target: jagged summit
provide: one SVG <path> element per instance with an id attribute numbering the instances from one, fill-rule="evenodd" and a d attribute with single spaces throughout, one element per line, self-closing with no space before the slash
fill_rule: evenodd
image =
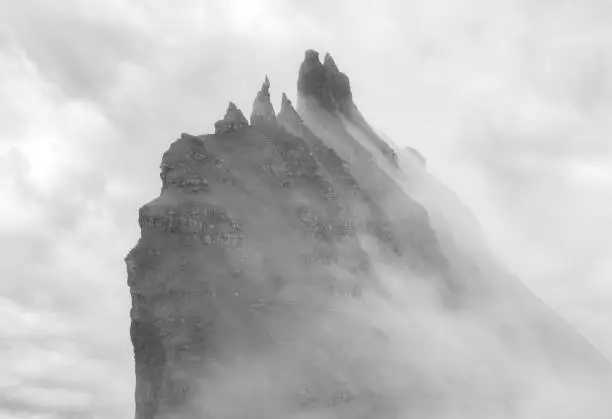
<path id="1" fill-rule="evenodd" d="M 307 49 L 305 53 L 305 61 L 320 63 L 319 58 L 319 52 L 313 49 Z"/>
<path id="2" fill-rule="evenodd" d="M 277 117 L 278 123 L 287 127 L 300 125 L 303 123 L 302 119 L 298 113 L 295 109 L 291 101 L 284 92 L 282 93 L 281 104 L 281 109 Z"/>
<path id="3" fill-rule="evenodd" d="M 339 72 L 339 70 L 334 60 L 329 52 L 325 54 L 324 59 L 324 66 L 331 72 Z"/>
<path id="4" fill-rule="evenodd" d="M 326 53 L 322 65 L 318 58 L 318 52 L 309 49 L 305 54 L 305 58 L 300 68 L 298 83 L 298 95 L 311 104 L 315 103 L 333 115 L 340 115 L 356 128 L 361 131 L 374 148 L 378 149 L 393 166 L 397 167 L 398 161 L 396 151 L 377 135 L 361 114 L 353 100 L 349 78 L 345 73 L 341 72 L 331 54 Z M 308 108 L 303 111 L 309 112 Z"/>
<path id="5" fill-rule="evenodd" d="M 248 127 L 248 122 L 241 110 L 237 108 L 237 107 L 233 102 L 229 102 L 229 104 L 224 117 L 222 120 L 218 120 L 214 125 L 215 129 L 215 134 L 220 134 L 232 132 Z"/>
<path id="6" fill-rule="evenodd" d="M 285 92 L 282 93 L 281 102 L 281 111 L 283 106 L 291 106 L 292 108 L 292 104 L 290 100 L 287 96 Z"/>
<path id="7" fill-rule="evenodd" d="M 344 73 L 340 72 L 335 62 L 328 52 L 324 58 L 324 63 L 320 63 L 318 51 L 312 50 L 307 50 L 305 54 L 305 58 L 300 68 L 298 82 L 298 93 L 300 94 L 314 97 L 326 110 L 333 113 L 344 110 L 352 105 L 352 96 L 349 79 Z"/>
<path id="8" fill-rule="evenodd" d="M 252 113 L 250 119 L 251 125 L 254 126 L 262 122 L 267 123 L 272 122 L 276 122 L 275 112 L 272 104 L 269 90 L 270 88 L 270 82 L 266 74 L 264 81 L 260 90 L 257 94 L 255 100 L 254 98 Z"/>
<path id="9" fill-rule="evenodd" d="M 451 242 L 454 231 L 435 212 L 455 213 L 458 207 L 450 200 L 421 199 L 435 193 L 422 165 L 402 159 L 402 166 L 391 167 L 380 155 L 394 163 L 396 154 L 371 127 L 354 105 L 348 80 L 328 53 L 321 64 L 317 50 L 307 50 L 300 70 L 296 108 L 284 92 L 277 116 L 270 102 L 270 82 L 267 75 L 254 101 L 250 124 L 232 101 L 223 118 L 215 123 L 215 133 L 198 136 L 182 134 L 161 157 L 161 193 L 139 209 L 140 240 L 125 258 L 132 302 L 130 336 L 134 351 L 136 419 L 246 418 L 349 417 L 401 418 L 508 418 L 525 407 L 522 389 L 544 388 L 549 406 L 568 395 L 590 396 L 583 406 L 609 401 L 610 366 L 590 345 L 546 309 L 528 291 L 481 252 L 476 256 L 465 250 L 464 232 Z M 581 411 L 567 417 L 610 418 Z M 415 172 L 414 187 L 402 182 Z"/>

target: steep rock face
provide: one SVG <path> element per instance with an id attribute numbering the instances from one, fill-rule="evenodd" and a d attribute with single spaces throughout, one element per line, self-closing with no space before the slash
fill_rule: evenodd
<path id="1" fill-rule="evenodd" d="M 509 367 L 530 366 L 533 358 L 565 370 L 570 362 L 575 389 L 594 385 L 586 375 L 609 368 L 593 349 L 541 306 L 532 302 L 527 291 L 499 269 L 449 255 L 425 206 L 407 192 L 397 171 L 404 170 L 384 151 L 354 106 L 348 80 L 328 54 L 321 65 L 317 52 L 309 50 L 299 76 L 298 111 L 284 93 L 279 114 L 274 117 L 267 77 L 254 102 L 250 125 L 232 102 L 223 119 L 215 124 L 215 135 L 181 135 L 163 155 L 161 166 L 162 193 L 139 210 L 140 240 L 125 258 L 132 301 L 130 334 L 136 359 L 135 419 L 273 417 L 388 418 L 513 417 L 500 414 L 521 408 L 522 400 Z M 496 352 L 471 357 L 468 372 L 449 367 L 447 359 L 466 357 L 462 349 L 469 341 L 478 355 L 490 342 L 471 338 L 476 321 L 525 358 L 510 365 Z M 467 331 L 447 328 L 440 339 L 435 329 L 444 322 L 430 319 L 420 300 L 459 320 L 481 311 L 481 318 L 463 323 Z M 445 359 L 427 371 L 430 352 Z M 489 369 L 493 381 L 473 376 Z M 400 277 L 402 286 L 389 286 L 389 278 Z M 494 384 L 494 393 L 480 389 Z M 419 291 L 425 286 L 434 296 Z"/>
<path id="2" fill-rule="evenodd" d="M 369 268 L 369 257 L 357 241 L 353 215 L 339 200 L 331 179 L 312 154 L 306 142 L 277 127 L 248 127 L 243 130 L 211 136 L 196 137 L 184 134 L 163 156 L 162 167 L 163 188 L 160 196 L 140 209 L 141 240 L 126 258 L 129 269 L 128 281 L 132 295 L 132 333 L 136 362 L 136 418 L 172 417 L 173 413 L 195 418 L 197 410 L 189 396 L 200 391 L 196 382 L 207 362 L 226 362 L 238 353 L 251 355 L 271 345 L 270 334 L 282 335 L 290 330 L 282 327 L 271 330 L 269 325 L 291 317 L 295 311 L 314 309 L 287 304 L 295 293 L 316 291 L 321 294 L 314 302 L 325 305 L 326 299 L 359 294 Z M 331 274 L 332 264 L 334 270 L 341 269 L 345 275 Z"/>
<path id="3" fill-rule="evenodd" d="M 394 233 L 403 243 L 415 237 L 411 221 L 416 221 L 421 227 L 425 225 L 436 230 L 431 241 L 433 247 L 444 256 L 445 262 L 440 265 L 439 272 L 445 272 L 447 288 L 456 296 L 463 296 L 460 303 L 466 306 L 474 304 L 482 307 L 488 304 L 505 306 L 509 304 L 517 309 L 513 327 L 522 328 L 542 337 L 540 342 L 520 343 L 532 348 L 539 347 L 550 361 L 571 370 L 577 365 L 597 376 L 597 371 L 605 371 L 605 385 L 609 386 L 610 366 L 600 354 L 562 319 L 547 308 L 527 290 L 521 282 L 499 267 L 482 243 L 468 246 L 461 241 L 473 241 L 481 233 L 477 230 L 459 235 L 444 205 L 451 204 L 450 208 L 462 209 L 462 205 L 454 195 L 424 171 L 424 158 L 416 150 L 409 148 L 410 154 L 423 164 L 400 166 L 397 154 L 369 125 L 353 101 L 348 80 L 343 79 L 336 88 L 333 75 L 339 71 L 334 60 L 328 60 L 327 66 L 318 64 L 318 53 L 309 49 L 300 69 L 298 84 L 298 112 L 304 126 L 327 146 L 336 151 L 339 157 L 348 163 L 348 168 L 364 192 L 373 198 L 393 220 Z M 431 211 L 426 222 L 412 211 L 417 195 L 418 201 Z M 462 220 L 459 224 L 477 227 L 471 220 Z M 409 216 L 405 219 L 395 211 L 399 207 Z M 423 235 L 418 235 L 417 243 L 427 242 Z M 344 95 L 332 95 L 330 91 L 344 91 Z M 443 207 L 431 207 L 432 203 Z"/>
<path id="4" fill-rule="evenodd" d="M 233 102 L 230 102 L 226 111 L 226 113 L 223 119 L 218 121 L 214 123 L 215 130 L 215 134 L 219 134 L 228 133 L 243 129 L 248 126 L 248 122 L 244 116 L 241 110 L 237 108 Z"/>
<path id="5" fill-rule="evenodd" d="M 352 99 L 352 95 L 345 94 L 343 107 L 328 106 L 330 96 L 320 93 L 333 90 L 333 78 L 329 75 L 329 71 L 337 71 L 338 66 L 332 61 L 333 65 L 328 63 L 329 70 L 322 65 L 317 66 L 318 53 L 308 50 L 300 69 L 298 84 L 298 111 L 305 125 L 330 148 L 334 149 L 343 160 L 347 162 L 353 175 L 364 191 L 376 202 L 381 204 L 395 224 L 396 233 L 402 237 L 402 241 L 413 241 L 423 246 L 429 242 L 431 248 L 442 254 L 437 270 L 445 277 L 445 281 L 452 290 L 454 295 L 463 295 L 466 288 L 471 288 L 473 293 L 477 288 L 483 293 L 488 293 L 489 283 L 474 272 L 479 268 L 459 258 L 449 267 L 448 258 L 455 255 L 445 253 L 448 249 L 439 249 L 440 231 L 436 234 L 424 231 L 424 229 L 431 231 L 430 216 L 418 202 L 410 195 L 405 193 L 404 189 L 413 187 L 417 179 L 408 176 L 400 169 L 397 154 L 369 125 L 359 111 Z M 323 82 L 323 89 L 314 89 L 313 72 L 315 76 L 320 71 L 328 75 L 320 78 Z"/>
<path id="6" fill-rule="evenodd" d="M 301 126 L 303 125 L 303 121 L 295 109 L 291 100 L 287 97 L 286 93 L 282 93 L 281 102 L 281 109 L 278 115 L 277 120 L 280 124 L 290 129 Z"/>
<path id="7" fill-rule="evenodd" d="M 324 108 L 331 112 L 342 111 L 349 106 L 352 101 L 352 95 L 349 80 L 345 74 L 340 72 L 338 68 L 330 54 L 326 54 L 323 63 L 320 62 L 319 53 L 314 50 L 307 50 L 305 54 L 305 58 L 299 70 L 298 87 L 298 92 L 310 95 L 316 98 Z"/>
<path id="8" fill-rule="evenodd" d="M 363 184 L 370 184 L 370 181 L 383 182 L 387 179 L 363 179 L 362 186 L 354 177 L 347 163 L 339 157 L 335 150 L 327 145 L 308 128 L 285 95 L 283 95 L 281 111 L 278 117 L 279 123 L 291 133 L 306 140 L 318 161 L 327 172 L 336 184 L 337 189 L 342 192 L 348 190 L 358 195 L 358 201 L 354 201 L 347 196 L 343 197 L 342 202 L 348 202 L 351 208 L 361 208 L 364 204 L 370 217 L 366 222 L 368 231 L 373 232 L 379 239 L 386 243 L 391 243 L 392 247 L 415 269 L 419 269 L 423 272 L 440 274 L 445 277 L 447 266 L 444 256 L 437 252 L 435 233 L 430 229 L 427 214 L 421 206 L 413 201 L 405 203 L 404 210 L 411 213 L 407 219 L 403 220 L 399 219 L 392 214 L 395 224 L 391 220 L 389 214 L 385 213 L 380 205 L 382 196 L 380 193 L 384 188 L 376 190 L 372 185 L 374 194 L 369 194 L 364 191 Z M 404 226 L 402 230 L 397 230 L 398 225 Z"/>
<path id="9" fill-rule="evenodd" d="M 343 160 L 305 127 L 288 98 L 284 94 L 277 124 L 253 124 L 247 127 L 231 104 L 224 122 L 234 128 L 221 130 L 215 135 L 193 136 L 184 133 L 163 156 L 161 167 L 162 195 L 140 208 L 139 218 L 142 234 L 138 244 L 127 256 L 128 280 L 132 295 L 132 335 L 136 364 L 136 418 L 196 417 L 198 409 L 192 396 L 203 391 L 197 383 L 207 365 L 214 362 L 222 363 L 239 354 L 253 354 L 274 346 L 270 334 L 285 338 L 299 329 L 277 326 L 297 315 L 302 321 L 305 312 L 312 312 L 312 319 L 336 298 L 358 298 L 363 289 L 377 286 L 370 271 L 370 257 L 362 243 L 369 236 L 383 252 L 377 257 L 395 265 L 434 276 L 443 268 L 444 257 L 435 251 L 435 236 L 427 227 L 426 214 L 421 210 L 421 219 L 413 221 L 415 237 L 405 240 L 395 235 L 393 223 L 380 206 L 361 189 Z M 309 302 L 301 302 L 294 297 L 306 292 L 316 296 Z"/>
<path id="10" fill-rule="evenodd" d="M 338 156 L 334 150 L 328 147 L 306 127 L 288 97 L 283 92 L 281 111 L 278 116 L 278 123 L 290 133 L 306 140 L 316 159 L 331 179 L 334 186 L 340 195 L 340 199 L 350 208 L 354 209 L 355 215 L 361 227 L 374 236 L 382 243 L 389 246 L 397 254 L 416 254 L 405 250 L 401 252 L 400 247 L 404 245 L 395 238 L 391 222 L 378 205 L 368 196 L 364 193 L 350 172 L 347 164 Z M 355 211 L 364 205 L 367 209 L 363 211 Z"/>
<path id="11" fill-rule="evenodd" d="M 298 82 L 298 91 L 299 95 L 313 98 L 323 109 L 332 114 L 340 114 L 357 126 L 367 134 L 369 142 L 389 160 L 393 165 L 397 165 L 397 154 L 385 141 L 378 137 L 363 117 L 354 103 L 349 80 L 346 74 L 342 73 L 329 53 L 326 53 L 323 65 L 319 60 L 319 52 L 312 50 L 306 50 L 305 58 L 300 68 Z"/>
<path id="12" fill-rule="evenodd" d="M 251 125 L 256 125 L 260 123 L 272 123 L 276 122 L 276 117 L 274 109 L 270 99 L 270 82 L 267 76 L 266 76 L 260 91 L 258 92 L 254 101 L 252 113 L 250 119 Z"/>

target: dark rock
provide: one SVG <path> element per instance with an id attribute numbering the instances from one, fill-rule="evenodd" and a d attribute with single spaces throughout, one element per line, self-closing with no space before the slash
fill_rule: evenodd
<path id="1" fill-rule="evenodd" d="M 287 127 L 300 126 L 303 122 L 301 118 L 293 106 L 291 101 L 284 92 L 282 94 L 281 105 L 281 109 L 277 117 L 278 123 Z"/>
<path id="2" fill-rule="evenodd" d="M 337 107 L 333 101 L 329 93 L 328 80 L 328 71 L 319 60 L 319 55 L 317 51 L 311 50 L 307 50 L 305 54 L 305 58 L 300 67 L 298 81 L 298 94 L 311 96 L 318 100 L 324 108 L 331 112 L 335 111 Z"/>
<path id="3" fill-rule="evenodd" d="M 305 59 L 300 68 L 298 80 L 298 93 L 300 94 L 314 97 L 326 110 L 333 113 L 344 110 L 352 104 L 352 96 L 350 84 L 348 77 L 343 73 L 339 71 L 338 67 L 329 53 L 325 55 L 323 65 L 319 60 L 319 53 L 313 50 L 307 50 L 305 54 Z"/>
<path id="4" fill-rule="evenodd" d="M 234 132 L 245 128 L 249 125 L 247 120 L 244 116 L 241 110 L 237 108 L 233 102 L 230 102 L 227 109 L 226 113 L 223 119 L 218 121 L 214 124 L 215 128 L 215 134 L 221 134 Z"/>
<path id="5" fill-rule="evenodd" d="M 326 53 L 323 64 L 318 61 L 318 53 L 309 50 L 301 67 L 298 82 L 298 92 L 301 96 L 313 98 L 317 104 L 332 114 L 340 114 L 360 129 L 373 144 L 392 165 L 398 167 L 398 158 L 396 152 L 374 132 L 360 112 L 353 100 L 350 83 L 348 76 L 340 71 L 336 63 L 330 54 Z"/>
<path id="6" fill-rule="evenodd" d="M 319 53 L 315 50 L 311 49 L 307 49 L 305 53 L 305 61 L 309 61 L 319 63 L 320 65 L 319 57 Z"/>
<path id="7" fill-rule="evenodd" d="M 252 113 L 250 119 L 251 125 L 254 126 L 261 122 L 266 123 L 276 123 L 276 117 L 275 112 L 271 101 L 269 89 L 270 87 L 270 82 L 267 76 L 266 76 L 261 88 L 256 97 L 253 103 Z"/>
<path id="8" fill-rule="evenodd" d="M 260 370 L 266 387 L 273 383 L 282 364 L 279 382 L 304 382 L 303 388 L 317 388 L 304 403 L 322 412 L 249 412 L 258 417 L 328 416 L 333 417 L 403 417 L 385 397 L 364 393 L 358 389 L 391 390 L 415 403 L 423 403 L 418 382 L 433 382 L 426 369 L 404 367 L 415 360 L 408 350 L 402 371 L 408 372 L 415 387 L 394 388 L 395 377 L 386 382 L 386 368 L 394 365 L 387 355 L 400 347 L 372 347 L 364 366 L 354 358 L 334 371 L 337 362 L 356 354 L 344 342 L 360 341 L 372 331 L 360 328 L 370 309 L 351 319 L 351 305 L 340 310 L 347 323 L 325 323 L 326 332 L 319 334 L 320 325 L 338 308 L 334 302 L 369 298 L 384 303 L 387 294 L 386 269 L 401 273 L 408 293 L 419 290 L 424 282 L 431 286 L 434 308 L 451 316 L 456 309 L 470 310 L 472 301 L 483 310 L 500 302 L 518 318 L 513 327 L 528 338 L 509 342 L 509 348 L 527 348 L 530 356 L 556 360 L 555 370 L 577 365 L 568 377 L 586 376 L 610 366 L 597 360 L 598 353 L 586 349 L 581 338 L 556 326 L 560 323 L 535 304 L 531 295 L 500 283 L 498 270 L 470 270 L 466 276 L 436 231 L 427 209 L 410 194 L 390 171 L 402 177 L 401 169 L 372 156 L 377 152 L 396 162 L 395 151 L 374 132 L 354 105 L 349 81 L 328 53 L 321 64 L 318 52 L 309 49 L 300 68 L 298 102 L 307 94 L 330 113 L 297 109 L 283 92 L 279 115 L 274 115 L 267 76 L 254 101 L 250 127 L 242 112 L 231 101 L 224 118 L 215 124 L 215 134 L 200 136 L 182 134 L 162 156 L 161 171 L 163 185 L 160 196 L 141 207 L 137 216 L 142 235 L 125 259 L 132 302 L 130 334 L 134 350 L 136 380 L 135 419 L 198 418 L 208 415 L 196 404 L 216 387 L 215 378 L 229 365 L 231 384 L 242 375 L 230 367 L 245 360 L 249 379 Z M 245 417 L 250 415 L 226 413 L 222 404 L 229 400 L 232 407 L 257 408 L 244 396 L 252 382 L 246 379 L 239 392 L 227 388 L 211 417 Z M 449 401 L 471 395 L 468 404 L 480 404 L 482 395 L 447 385 L 440 387 Z M 426 344 L 446 344 L 435 335 L 433 341 L 425 328 L 418 332 L 418 354 L 428 349 Z M 378 148 L 359 149 L 360 144 L 346 127 L 347 120 Z M 273 406 L 290 405 L 301 389 L 281 388 L 284 400 L 274 400 Z M 408 341 L 390 327 L 388 336 L 376 337 L 382 346 Z M 437 354 L 455 349 L 452 345 L 434 348 Z M 337 372 L 351 381 L 333 384 Z M 529 370 L 519 357 L 509 363 Z M 470 299 L 486 294 L 486 304 Z M 317 365 L 330 371 L 319 371 L 306 365 Z M 440 373 L 462 374 L 465 369 Z M 333 362 L 320 364 L 329 354 Z M 272 368 L 261 368 L 268 358 Z"/>
<path id="9" fill-rule="evenodd" d="M 324 67 L 328 69 L 331 73 L 338 73 L 339 69 L 335 62 L 330 53 L 326 53 L 324 57 Z"/>

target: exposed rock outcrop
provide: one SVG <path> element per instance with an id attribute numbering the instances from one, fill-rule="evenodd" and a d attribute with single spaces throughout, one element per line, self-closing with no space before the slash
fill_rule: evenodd
<path id="1" fill-rule="evenodd" d="M 331 73 L 339 73 L 339 69 L 333 58 L 329 52 L 325 54 L 324 59 L 324 65 L 328 70 Z"/>
<path id="2" fill-rule="evenodd" d="M 321 105 L 328 111 L 333 113 L 344 110 L 352 101 L 352 96 L 349 79 L 344 73 L 340 72 L 331 55 L 325 54 L 324 63 L 320 63 L 318 51 L 312 50 L 307 50 L 305 54 L 305 58 L 300 68 L 298 80 L 298 90 L 299 94 L 309 95 L 317 99 Z"/>
<path id="3" fill-rule="evenodd" d="M 283 93 L 279 115 L 274 115 L 267 76 L 254 102 L 251 124 L 231 101 L 224 118 L 215 124 L 215 134 L 197 136 L 183 133 L 161 157 L 161 195 L 141 207 L 137 215 L 142 237 L 125 258 L 132 301 L 130 334 L 134 350 L 136 381 L 136 419 L 174 419 L 264 417 L 374 417 L 384 419 L 403 417 L 437 418 L 441 405 L 462 417 L 478 417 L 470 407 L 482 403 L 511 410 L 522 403 L 511 390 L 501 385 L 489 393 L 478 391 L 489 384 L 474 380 L 464 384 L 467 368 L 452 369 L 455 356 L 463 356 L 463 342 L 454 343 L 460 330 L 446 329 L 441 337 L 430 329 L 437 324 L 422 314 L 418 299 L 401 299 L 426 287 L 427 300 L 444 319 L 457 315 L 457 326 L 471 309 L 500 305 L 517 308 L 511 319 L 502 318 L 509 348 L 529 348 L 527 363 L 523 358 L 493 368 L 495 380 L 505 383 L 516 378 L 507 372 L 519 364 L 529 371 L 535 355 L 551 360 L 556 371 L 569 367 L 572 381 L 579 372 L 591 376 L 609 367 L 585 342 L 530 299 L 529 294 L 490 266 L 478 266 L 467 275 L 447 252 L 432 225 L 428 210 L 399 183 L 392 149 L 376 135 L 354 105 L 349 82 L 328 53 L 321 64 L 317 51 L 308 50 L 299 73 L 298 111 Z M 475 364 L 490 358 L 502 362 L 507 353 L 484 354 Z M 471 338 L 478 319 L 469 319 L 466 335 Z M 490 312 L 480 326 L 487 328 L 498 311 Z M 429 369 L 421 366 L 437 357 L 445 359 Z M 483 409 L 488 416 L 503 417 L 497 410 Z M 417 311 L 401 311 L 414 302 Z M 441 394 L 425 396 L 433 388 Z M 578 390 L 586 379 L 574 385 Z"/>
<path id="4" fill-rule="evenodd" d="M 341 111 L 353 101 L 349 78 L 345 74 L 341 72 L 330 54 L 326 52 L 323 65 L 327 70 L 328 83 L 329 93 L 333 100 Z"/>
<path id="5" fill-rule="evenodd" d="M 228 363 L 235 356 L 249 356 L 275 348 L 274 342 L 288 338 L 299 330 L 281 324 L 327 304 L 334 298 L 357 298 L 368 274 L 369 257 L 357 241 L 356 230 L 365 227 L 366 220 L 357 219 L 339 200 L 336 182 L 314 156 L 307 141 L 280 128 L 248 126 L 233 136 L 218 134 L 199 137 L 183 134 L 164 155 L 161 163 L 162 195 L 140 208 L 141 240 L 126 258 L 132 301 L 132 333 L 136 364 L 136 419 L 165 418 L 175 414 L 182 418 L 197 418 L 197 395 L 204 391 L 199 379 L 209 362 Z M 317 295 L 311 302 L 290 303 L 305 292 Z M 333 276 L 331 268 L 347 273 L 344 277 Z M 280 326 L 269 331 L 271 322 Z"/>
<path id="6" fill-rule="evenodd" d="M 308 50 L 305 54 L 305 58 L 300 68 L 298 83 L 298 94 L 300 98 L 308 98 L 333 115 L 339 115 L 356 128 L 362 132 L 368 143 L 381 152 L 392 165 L 397 167 L 398 161 L 396 152 L 383 140 L 373 130 L 362 115 L 353 100 L 349 79 L 347 75 L 340 71 L 336 63 L 330 54 L 326 53 L 323 64 L 319 60 L 319 53 L 313 50 Z"/>
<path id="7" fill-rule="evenodd" d="M 241 110 L 237 108 L 233 102 L 230 102 L 227 109 L 226 113 L 223 119 L 215 122 L 214 126 L 215 130 L 215 134 L 221 134 L 234 132 L 245 128 L 248 126 L 248 122 Z"/>
<path id="8" fill-rule="evenodd" d="M 303 122 L 301 118 L 295 109 L 291 101 L 284 92 L 282 93 L 281 102 L 281 109 L 277 117 L 277 121 L 282 125 L 286 127 L 298 126 L 302 124 Z"/>
<path id="9" fill-rule="evenodd" d="M 267 76 L 266 76 L 261 88 L 254 99 L 252 113 L 250 119 L 251 125 L 255 126 L 260 123 L 276 123 L 276 115 L 271 101 L 269 89 L 270 89 L 270 82 Z"/>

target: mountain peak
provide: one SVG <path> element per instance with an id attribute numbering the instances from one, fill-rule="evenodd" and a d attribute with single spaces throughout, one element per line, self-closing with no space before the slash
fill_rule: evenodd
<path id="1" fill-rule="evenodd" d="M 336 115 L 341 114 L 365 133 L 375 147 L 379 149 L 390 163 L 397 167 L 398 161 L 396 152 L 383 140 L 373 130 L 359 111 L 353 100 L 349 78 L 346 74 L 340 71 L 330 53 L 325 54 L 322 65 L 318 58 L 318 52 L 311 50 L 306 50 L 305 59 L 300 68 L 298 82 L 298 96 L 311 98 L 326 111 Z"/>
<path id="2" fill-rule="evenodd" d="M 326 53 L 324 57 L 324 61 L 323 65 L 331 72 L 339 72 L 339 70 L 334 60 L 329 52 L 327 53 Z"/>
<path id="3" fill-rule="evenodd" d="M 288 105 L 292 106 L 292 104 L 290 100 L 288 98 L 285 92 L 282 93 L 281 104 L 281 110 L 283 105 Z"/>
<path id="4" fill-rule="evenodd" d="M 250 119 L 251 125 L 254 126 L 260 123 L 276 122 L 275 112 L 272 104 L 269 90 L 270 88 L 270 82 L 268 77 L 266 74 L 264 81 L 260 90 L 257 94 L 255 100 L 254 98 L 252 113 Z"/>
<path id="5" fill-rule="evenodd" d="M 241 110 L 237 108 L 236 104 L 230 101 L 224 117 L 222 120 L 218 120 L 214 125 L 215 129 L 215 134 L 220 134 L 232 132 L 248 127 L 248 122 Z"/>
<path id="6" fill-rule="evenodd" d="M 270 81 L 266 75 L 253 103 L 252 127 L 235 103 L 229 102 L 224 118 L 215 123 L 215 135 L 181 135 L 161 156 L 161 193 L 137 211 L 141 237 L 125 259 L 131 302 L 129 335 L 134 349 L 135 419 L 218 417 L 246 417 L 256 409 L 258 417 L 347 417 L 360 410 L 369 417 L 437 417 L 450 411 L 458 417 L 473 417 L 476 410 L 486 410 L 489 417 L 504 417 L 527 406 L 521 386 L 555 386 L 542 402 L 570 394 L 583 398 L 590 411 L 599 396 L 607 404 L 609 366 L 589 344 L 544 309 L 528 290 L 487 256 L 485 244 L 478 253 L 471 237 L 472 223 L 457 231 L 451 223 L 461 223 L 456 201 L 440 193 L 435 179 L 412 165 L 398 165 L 396 153 L 368 123 L 353 103 L 348 80 L 328 53 L 321 64 L 318 52 L 308 49 L 300 71 L 296 109 L 283 92 L 278 116 L 270 103 Z M 483 364 L 486 374 L 472 374 L 464 381 L 475 357 L 496 362 Z M 262 396 L 272 400 L 271 409 L 249 396 L 266 381 Z M 430 324 L 441 325 L 450 338 L 441 340 Z M 404 342 L 418 340 L 418 351 L 405 351 Z M 448 363 L 436 354 L 459 355 L 458 362 Z M 544 374 L 536 383 L 528 372 L 535 367 Z M 610 418 L 586 413 L 567 417 Z M 387 371 L 406 372 L 408 382 Z M 422 357 L 422 352 L 436 350 L 434 358 Z M 241 381 L 240 393 L 233 388 L 237 376 Z M 482 389 L 493 385 L 495 391 L 483 394 Z M 457 344 L 471 350 L 456 352 Z"/>
<path id="7" fill-rule="evenodd" d="M 295 109 L 291 101 L 283 91 L 281 101 L 281 109 L 277 117 L 278 123 L 286 127 L 290 127 L 303 124 L 302 119 L 298 113 Z"/>
<path id="8" fill-rule="evenodd" d="M 319 52 L 313 49 L 308 49 L 307 51 L 306 49 L 304 61 L 307 62 L 316 63 L 320 64 L 319 57 Z"/>
<path id="9" fill-rule="evenodd" d="M 282 92 L 281 105 L 281 111 L 279 114 L 283 112 L 283 111 L 287 111 L 292 113 L 297 114 L 297 112 L 294 107 L 291 100 L 287 97 L 286 93 Z"/>
<path id="10" fill-rule="evenodd" d="M 257 94 L 257 98 L 264 99 L 269 99 L 270 97 L 270 91 L 269 93 L 270 85 L 270 81 L 267 75 L 266 74 L 260 90 Z"/>
<path id="11" fill-rule="evenodd" d="M 334 60 L 329 53 L 326 53 L 323 64 L 319 59 L 319 54 L 316 50 L 308 49 L 305 54 L 305 58 L 300 68 L 298 82 L 298 90 L 299 94 L 313 97 L 328 111 L 334 113 L 342 110 L 348 107 L 352 104 L 352 96 L 349 79 L 344 73 L 340 72 Z"/>

